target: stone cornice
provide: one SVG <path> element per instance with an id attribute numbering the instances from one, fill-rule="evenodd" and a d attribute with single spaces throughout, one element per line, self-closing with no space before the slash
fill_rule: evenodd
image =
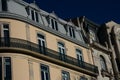
<path id="1" fill-rule="evenodd" d="M 109 54 L 113 52 L 109 49 L 108 49 L 105 47 L 96 42 L 94 42 L 91 44 L 89 45 L 94 48 L 102 51 L 106 53 L 107 54 Z"/>
<path id="2" fill-rule="evenodd" d="M 52 29 L 39 23 L 37 23 L 28 18 L 17 14 L 6 12 L 0 12 L 0 18 L 13 19 L 21 21 L 29 24 L 41 29 L 48 32 L 60 37 L 72 42 L 73 43 L 74 43 L 83 47 L 89 49 L 88 45 L 84 43 L 79 41 L 79 40 L 74 39 L 66 35 Z"/>

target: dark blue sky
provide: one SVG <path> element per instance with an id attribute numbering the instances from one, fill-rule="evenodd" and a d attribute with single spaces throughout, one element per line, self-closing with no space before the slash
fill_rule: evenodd
<path id="1" fill-rule="evenodd" d="M 54 11 L 57 15 L 59 17 L 63 19 L 73 18 L 82 16 L 86 16 L 86 17 L 94 22 L 99 23 L 97 24 L 101 24 L 109 21 L 112 20 L 118 23 L 120 23 L 120 0 L 36 0 L 37 5 L 42 9 L 48 12 L 50 12 Z M 24 0 L 28 2 L 32 2 L 34 0 Z"/>

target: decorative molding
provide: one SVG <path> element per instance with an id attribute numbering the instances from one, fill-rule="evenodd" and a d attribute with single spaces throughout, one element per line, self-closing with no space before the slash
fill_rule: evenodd
<path id="1" fill-rule="evenodd" d="M 102 51 L 106 53 L 107 54 L 111 54 L 112 53 L 111 49 L 108 49 L 105 47 L 96 42 L 94 42 L 91 44 L 89 45 L 94 48 Z"/>
<path id="2" fill-rule="evenodd" d="M 90 76 L 94 77 L 98 76 L 98 73 L 93 72 L 86 69 L 84 69 L 80 67 L 69 64 L 62 61 L 60 61 L 56 59 L 43 55 L 36 52 L 31 51 L 24 49 L 22 49 L 18 48 L 20 49 L 16 48 L 8 48 L 2 47 L 4 48 L 0 48 L 0 52 L 5 54 L 9 52 L 11 54 L 15 54 L 13 53 L 17 54 L 21 54 L 30 56 L 40 59 L 50 62 L 54 63 L 61 66 L 65 66 L 64 67 L 72 69 L 78 72 L 79 72 L 90 75 Z"/>

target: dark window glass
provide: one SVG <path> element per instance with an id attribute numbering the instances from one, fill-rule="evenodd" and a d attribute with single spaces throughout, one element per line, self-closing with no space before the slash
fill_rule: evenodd
<path id="1" fill-rule="evenodd" d="M 52 28 L 55 29 L 54 24 L 54 22 L 52 18 L 51 20 Z"/>
<path id="2" fill-rule="evenodd" d="M 70 80 L 70 77 L 69 72 L 63 71 L 62 72 L 62 80 Z"/>
<path id="3" fill-rule="evenodd" d="M 1 0 L 2 6 L 2 11 L 7 11 L 7 0 Z"/>
<path id="4" fill-rule="evenodd" d="M 32 9 L 31 12 L 32 20 L 35 20 L 34 13 L 34 11 Z"/>
<path id="5" fill-rule="evenodd" d="M 2 80 L 2 58 L 0 56 L 0 80 Z"/>
<path id="6" fill-rule="evenodd" d="M 50 20 L 49 16 L 46 17 L 48 24 L 50 24 Z"/>
<path id="7" fill-rule="evenodd" d="M 71 37 L 75 38 L 75 30 L 71 27 L 69 27 L 69 33 Z"/>
<path id="8" fill-rule="evenodd" d="M 42 80 L 50 80 L 50 77 L 49 74 L 50 76 L 49 71 L 49 67 L 47 66 L 42 64 L 41 67 L 41 76 Z"/>
<path id="9" fill-rule="evenodd" d="M 10 45 L 10 41 L 9 30 L 9 25 L 7 24 L 3 24 L 3 28 L 4 36 L 4 40 L 5 46 L 9 46 Z"/>
<path id="10" fill-rule="evenodd" d="M 56 20 L 55 22 L 55 26 L 57 31 L 58 31 L 58 25 Z"/>
<path id="11" fill-rule="evenodd" d="M 74 29 L 72 29 L 73 36 L 75 39 L 75 33 Z"/>
<path id="12" fill-rule="evenodd" d="M 27 7 L 25 7 L 27 14 L 30 15 L 30 9 L 27 5 Z"/>
<path id="13" fill-rule="evenodd" d="M 44 39 L 44 36 L 40 34 L 37 34 L 37 35 L 39 38 Z"/>
<path id="14" fill-rule="evenodd" d="M 36 18 L 36 22 L 39 22 L 39 17 L 37 12 L 35 12 Z"/>
<path id="15" fill-rule="evenodd" d="M 11 59 L 9 57 L 5 57 L 4 60 L 4 80 L 12 80 L 11 73 Z"/>
<path id="16" fill-rule="evenodd" d="M 70 26 L 69 28 L 69 33 L 72 38 L 72 32 Z"/>

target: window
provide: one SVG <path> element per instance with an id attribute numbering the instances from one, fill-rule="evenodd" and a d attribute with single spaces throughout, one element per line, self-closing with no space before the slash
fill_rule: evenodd
<path id="1" fill-rule="evenodd" d="M 40 53 L 46 54 L 45 53 L 45 37 L 43 35 L 39 34 L 37 34 L 38 40 L 38 44 Z"/>
<path id="2" fill-rule="evenodd" d="M 61 61 L 62 60 L 65 60 L 65 47 L 63 43 L 59 42 L 58 43 L 58 48 L 60 56 Z"/>
<path id="3" fill-rule="evenodd" d="M 2 7 L 2 11 L 7 11 L 7 0 L 1 0 Z"/>
<path id="4" fill-rule="evenodd" d="M 85 77 L 83 76 L 79 78 L 81 79 L 79 80 L 89 80 Z"/>
<path id="5" fill-rule="evenodd" d="M 80 65 L 82 65 L 83 61 L 82 63 L 83 59 L 83 55 L 81 50 L 77 49 L 76 48 L 76 53 L 79 66 Z"/>
<path id="6" fill-rule="evenodd" d="M 35 20 L 34 11 L 32 9 L 31 12 L 32 20 Z"/>
<path id="7" fill-rule="evenodd" d="M 69 72 L 63 71 L 62 72 L 62 80 L 70 80 L 70 77 Z"/>
<path id="8" fill-rule="evenodd" d="M 28 6 L 26 7 L 25 8 L 25 9 L 28 15 L 30 15 L 30 7 Z"/>
<path id="9" fill-rule="evenodd" d="M 0 56 L 0 80 L 2 80 L 2 76 L 4 79 L 5 80 L 12 80 L 11 69 L 11 58 L 10 57 L 6 57 L 2 58 Z M 4 67 L 2 67 L 3 64 Z M 3 73 L 4 73 L 4 74 L 3 75 Z"/>
<path id="10" fill-rule="evenodd" d="M 50 80 L 49 67 L 45 65 L 42 64 L 41 67 L 41 79 L 44 80 Z"/>
<path id="11" fill-rule="evenodd" d="M 102 56 L 100 56 L 100 59 L 101 69 L 106 71 L 107 69 L 106 63 L 104 57 Z"/>
<path id="12" fill-rule="evenodd" d="M 39 13 L 35 12 L 36 20 L 36 22 L 39 22 L 38 14 Z"/>
<path id="13" fill-rule="evenodd" d="M 70 37 L 76 38 L 75 37 L 75 30 L 71 27 L 69 27 L 69 31 Z"/>
<path id="14" fill-rule="evenodd" d="M 4 80 L 11 80 L 11 59 L 9 57 L 5 57 L 4 60 Z"/>
<path id="15" fill-rule="evenodd" d="M 31 10 L 31 16 L 33 21 L 39 22 L 39 16 L 37 12 L 33 10 Z"/>
<path id="16" fill-rule="evenodd" d="M 9 28 L 9 24 L 2 24 L 1 31 L 1 35 L 3 43 L 0 45 L 9 46 L 10 45 L 10 41 Z"/>
<path id="17" fill-rule="evenodd" d="M 58 31 L 58 25 L 56 20 L 52 19 L 51 20 L 51 24 L 52 28 Z"/>

